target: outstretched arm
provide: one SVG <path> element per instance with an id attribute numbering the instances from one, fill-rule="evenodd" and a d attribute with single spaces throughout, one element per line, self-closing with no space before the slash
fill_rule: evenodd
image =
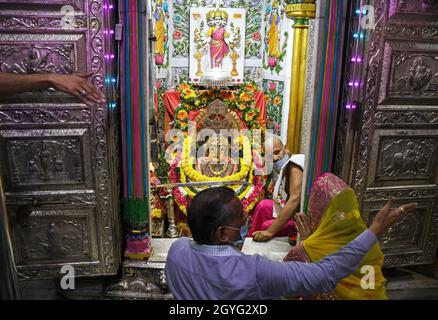
<path id="1" fill-rule="evenodd" d="M 258 267 L 257 274 L 257 278 L 260 283 L 263 294 L 263 298 L 267 299 L 287 295 L 312 295 L 332 291 L 338 282 L 352 273 L 359 265 L 362 259 L 377 242 L 377 236 L 382 234 L 405 214 L 415 209 L 416 205 L 415 203 L 406 204 L 396 209 L 390 209 L 395 200 L 392 197 L 379 212 L 372 223 L 371 227 L 358 236 L 351 242 L 333 254 L 328 256 L 316 263 L 286 262 L 274 262 L 263 258 Z"/>
<path id="2" fill-rule="evenodd" d="M 98 92 L 96 88 L 87 80 L 94 72 L 89 73 L 79 73 L 70 75 L 58 74 L 24 74 L 0 73 L 0 96 L 5 96 L 28 91 L 45 89 L 51 87 L 76 97 L 86 104 L 99 103 L 104 103 L 105 100 L 102 94 Z"/>
<path id="3" fill-rule="evenodd" d="M 0 96 L 6 96 L 11 95 L 22 92 L 34 90 L 39 90 L 44 89 L 50 87 L 49 74 L 37 74 L 27 75 L 8 73 L 0 73 Z"/>

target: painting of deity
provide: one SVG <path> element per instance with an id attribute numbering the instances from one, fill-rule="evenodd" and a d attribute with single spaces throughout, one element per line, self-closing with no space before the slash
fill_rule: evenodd
<path id="1" fill-rule="evenodd" d="M 189 82 L 194 84 L 201 83 L 211 80 L 224 81 L 236 84 L 244 82 L 245 20 L 245 9 L 227 8 L 190 8 L 190 51 Z"/>
<path id="2" fill-rule="evenodd" d="M 165 77 L 167 73 L 163 72 L 169 65 L 169 57 L 168 38 L 169 40 L 168 31 L 168 25 L 167 21 L 169 17 L 169 6 L 166 0 L 156 0 L 153 13 L 154 32 L 156 39 L 154 51 L 154 57 L 156 68 L 156 76 L 159 78 Z"/>

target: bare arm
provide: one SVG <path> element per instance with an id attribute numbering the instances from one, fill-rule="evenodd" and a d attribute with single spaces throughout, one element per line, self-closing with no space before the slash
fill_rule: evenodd
<path id="1" fill-rule="evenodd" d="M 302 170 L 298 166 L 294 165 L 292 166 L 289 190 L 290 196 L 284 207 L 281 209 L 276 220 L 275 221 L 268 230 L 271 234 L 275 235 L 282 227 L 295 213 L 299 211 L 300 202 L 301 196 L 302 180 L 303 174 Z"/>
<path id="2" fill-rule="evenodd" d="M 285 205 L 280 211 L 277 217 L 272 225 L 266 230 L 253 233 L 253 239 L 256 241 L 266 241 L 274 237 L 277 232 L 280 231 L 283 226 L 295 213 L 299 211 L 300 204 L 302 183 L 303 173 L 300 167 L 293 164 L 290 173 L 289 198 Z"/>
<path id="3" fill-rule="evenodd" d="M 49 74 L 35 74 L 27 75 L 8 73 L 0 73 L 0 96 L 6 96 L 27 91 L 38 90 L 44 89 L 50 87 Z"/>
<path id="4" fill-rule="evenodd" d="M 276 262 L 265 259 L 261 259 L 257 273 L 257 278 L 262 288 L 262 298 L 267 299 L 279 296 L 288 295 L 309 295 L 332 291 L 340 280 L 348 276 L 359 266 L 362 259 L 375 244 L 377 241 L 377 236 L 381 236 L 385 232 L 404 215 L 415 210 L 417 204 L 413 203 L 405 204 L 397 208 L 391 208 L 395 202 L 395 198 L 391 197 L 384 207 L 380 210 L 374 219 L 370 228 L 359 235 L 353 241 L 346 245 L 336 252 L 326 257 L 315 263 L 289 262 Z"/>
<path id="5" fill-rule="evenodd" d="M 87 80 L 94 73 L 90 72 L 91 73 L 79 73 L 70 75 L 58 74 L 24 74 L 24 75 L 9 73 L 0 73 L 0 96 L 5 96 L 28 91 L 45 89 L 51 87 L 76 97 L 86 104 L 101 103 L 105 102 L 104 96 Z"/>

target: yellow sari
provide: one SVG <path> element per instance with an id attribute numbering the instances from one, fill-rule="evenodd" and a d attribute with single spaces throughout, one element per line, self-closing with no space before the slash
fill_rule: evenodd
<path id="1" fill-rule="evenodd" d="M 358 203 L 353 190 L 340 179 L 332 174 L 325 174 L 319 177 L 312 187 L 309 199 L 309 213 L 314 233 L 294 248 L 285 260 L 307 260 L 307 262 L 316 262 L 329 255 L 334 253 L 353 240 L 367 228 L 360 215 L 358 208 Z M 348 277 L 340 281 L 332 294 L 335 299 L 387 299 L 385 283 L 386 281 L 381 270 L 384 258 L 378 242 L 362 260 L 358 268 Z M 365 286 L 368 282 L 364 280 L 364 276 L 369 275 L 369 269 L 374 270 L 374 286 Z M 373 268 L 365 267 L 361 273 L 362 266 L 370 266 Z M 360 282 L 364 282 L 364 289 Z"/>

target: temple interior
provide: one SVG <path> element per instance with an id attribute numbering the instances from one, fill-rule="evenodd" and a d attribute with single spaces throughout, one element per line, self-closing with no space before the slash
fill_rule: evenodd
<path id="1" fill-rule="evenodd" d="M 293 218 L 268 241 L 255 241 L 251 233 L 274 228 L 275 220 L 293 197 L 293 211 L 309 214 L 317 200 L 311 196 L 315 180 L 328 172 L 337 176 L 354 192 L 360 217 L 368 227 L 390 196 L 396 197 L 396 206 L 415 201 L 418 206 L 378 238 L 384 256 L 383 269 L 389 299 L 438 299 L 438 0 L 332 0 L 328 1 L 310 0 L 0 0 L 0 73 L 29 74 L 72 74 L 90 71 L 89 83 L 105 97 L 105 103 L 85 103 L 77 97 L 52 87 L 0 96 L 0 208 L 1 212 L 0 297 L 32 299 L 173 299 L 164 272 L 169 247 L 180 238 L 193 236 L 187 220 L 189 205 L 197 194 L 209 188 L 225 186 L 233 189 L 249 219 L 249 233 L 241 249 L 244 254 L 257 254 L 281 262 L 290 250 L 304 239 Z M 276 143 L 288 153 L 287 159 L 300 174 L 300 179 L 280 165 Z M 73 266 L 76 279 L 76 290 L 63 289 L 61 277 Z"/>

